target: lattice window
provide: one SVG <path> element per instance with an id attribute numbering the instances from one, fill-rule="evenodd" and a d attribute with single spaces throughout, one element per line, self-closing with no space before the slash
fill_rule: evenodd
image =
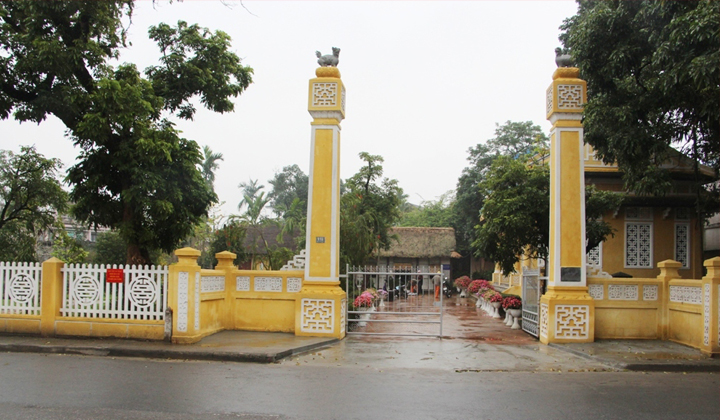
<path id="1" fill-rule="evenodd" d="M 608 296 L 609 300 L 638 300 L 639 286 L 637 285 L 620 285 L 612 284 L 608 286 Z"/>
<path id="2" fill-rule="evenodd" d="M 259 292 L 282 292 L 282 277 L 254 277 L 254 291 Z"/>
<path id="3" fill-rule="evenodd" d="M 687 223 L 677 223 L 675 226 L 675 257 L 674 259 L 682 264 L 682 268 L 689 268 L 690 266 L 689 250 L 690 238 L 690 225 Z"/>
<path id="4" fill-rule="evenodd" d="M 250 277 L 248 276 L 237 276 L 236 279 L 236 291 L 250 291 Z"/>
<path id="5" fill-rule="evenodd" d="M 680 303 L 696 304 L 698 305 L 702 303 L 702 293 L 700 287 L 688 286 L 670 286 L 669 289 L 671 302 Z"/>
<path id="6" fill-rule="evenodd" d="M 333 107 L 337 105 L 336 101 L 337 83 L 329 82 L 331 83 L 317 83 L 313 84 L 313 106 L 324 107 Z"/>
<path id="7" fill-rule="evenodd" d="M 301 278 L 297 278 L 289 277 L 287 280 L 287 292 L 296 293 L 296 292 L 300 292 L 302 285 L 302 280 Z"/>
<path id="8" fill-rule="evenodd" d="M 195 280 L 195 286 L 194 295 L 195 299 L 194 316 L 194 325 L 195 331 L 200 331 L 200 273 L 196 271 Z"/>
<path id="9" fill-rule="evenodd" d="M 188 313 L 189 303 L 188 305 L 189 287 L 188 283 L 189 279 L 189 272 L 180 272 L 179 274 L 177 294 L 178 305 L 177 318 L 177 329 L 181 332 L 187 332 Z"/>
<path id="10" fill-rule="evenodd" d="M 212 292 L 225 291 L 225 276 L 201 276 L 201 290 L 203 293 Z"/>
<path id="11" fill-rule="evenodd" d="M 599 244 L 587 253 L 587 264 L 601 268 L 602 264 L 602 243 Z"/>
<path id="12" fill-rule="evenodd" d="M 341 315 L 340 326 L 341 331 L 340 329 L 341 336 L 345 334 L 346 329 L 346 325 L 347 299 L 343 299 L 341 302 L 341 310 L 340 317 Z"/>
<path id="13" fill-rule="evenodd" d="M 710 327 L 710 320 L 711 290 L 711 285 L 707 282 L 704 286 L 704 297 L 703 302 L 704 304 L 703 309 L 704 337 L 703 341 L 705 346 L 709 345 Z"/>
<path id="14" fill-rule="evenodd" d="M 648 301 L 654 301 L 658 300 L 658 286 L 656 285 L 644 285 L 643 288 L 643 300 Z"/>
<path id="15" fill-rule="evenodd" d="M 630 268 L 652 268 L 653 260 L 652 256 L 653 246 L 652 242 L 653 238 L 652 229 L 652 223 L 626 223 L 625 242 L 625 267 Z"/>
<path id="16" fill-rule="evenodd" d="M 549 308 L 547 304 L 541 304 L 540 323 L 540 336 L 547 337 L 548 335 L 548 331 L 549 319 L 548 321 L 549 313 Z"/>
<path id="17" fill-rule="evenodd" d="M 588 286 L 588 292 L 591 297 L 596 300 L 603 300 L 604 298 L 604 285 L 600 284 L 593 284 Z"/>
<path id="18" fill-rule="evenodd" d="M 583 102 L 583 90 L 581 85 L 558 85 L 558 109 L 573 109 L 582 108 Z"/>

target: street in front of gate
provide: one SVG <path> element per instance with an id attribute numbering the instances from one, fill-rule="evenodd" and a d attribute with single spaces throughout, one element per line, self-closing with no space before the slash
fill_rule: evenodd
<path id="1" fill-rule="evenodd" d="M 443 338 L 378 336 L 349 336 L 343 340 L 325 339 L 314 337 L 297 337 L 291 334 L 235 331 L 227 331 L 210 336 L 195 344 L 187 345 L 119 339 L 49 338 L 17 336 L 0 336 L 0 352 L 27 352 L 79 354 L 101 356 L 196 360 L 210 360 L 269 363 L 280 361 L 281 365 L 365 368 L 380 371 L 399 369 L 430 369 L 460 372 L 514 371 L 519 372 L 581 372 L 629 370 L 720 372 L 720 360 L 706 357 L 698 350 L 667 341 L 648 340 L 600 341 L 585 344 L 545 345 L 520 330 L 513 330 L 475 307 L 473 299 L 454 296 L 443 301 L 445 309 Z M 423 325 L 407 324 L 408 333 Z"/>

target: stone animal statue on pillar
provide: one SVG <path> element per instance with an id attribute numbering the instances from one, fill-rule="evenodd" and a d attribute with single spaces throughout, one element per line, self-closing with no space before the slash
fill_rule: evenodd
<path id="1" fill-rule="evenodd" d="M 575 66 L 569 53 L 558 47 L 555 49 L 556 57 L 555 59 L 557 67 L 571 67 Z"/>
<path id="2" fill-rule="evenodd" d="M 315 51 L 318 58 L 318 64 L 323 67 L 337 67 L 339 62 L 339 58 L 340 48 L 332 47 L 333 55 L 322 55 L 320 51 Z"/>

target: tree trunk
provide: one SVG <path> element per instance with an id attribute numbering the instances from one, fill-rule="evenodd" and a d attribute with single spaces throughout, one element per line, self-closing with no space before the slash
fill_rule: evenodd
<path id="1" fill-rule="evenodd" d="M 138 244 L 134 243 L 132 239 L 128 239 L 128 242 L 126 258 L 126 265 L 147 265 L 151 264 L 148 250 L 141 248 Z M 123 222 L 130 226 L 134 226 L 133 222 L 134 216 L 132 211 L 128 203 L 124 203 Z"/>

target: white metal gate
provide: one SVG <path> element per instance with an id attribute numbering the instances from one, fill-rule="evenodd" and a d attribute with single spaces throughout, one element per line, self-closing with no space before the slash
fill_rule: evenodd
<path id="1" fill-rule="evenodd" d="M 399 268 L 382 266 L 364 267 L 347 267 L 346 290 L 348 296 L 346 332 L 350 335 L 420 336 L 442 337 L 443 305 L 442 282 L 442 273 L 431 273 L 428 267 Z M 372 306 L 355 306 L 355 302 L 367 304 L 367 299 L 358 299 L 366 290 L 371 292 L 374 288 L 379 298 L 373 299 Z M 437 299 L 435 286 L 438 287 Z"/>
<path id="2" fill-rule="evenodd" d="M 540 301 L 542 294 L 542 283 L 547 280 L 547 277 L 539 277 L 539 269 L 529 269 L 525 268 L 522 274 L 522 321 L 521 326 L 524 331 L 538 338 L 539 311 Z"/>

